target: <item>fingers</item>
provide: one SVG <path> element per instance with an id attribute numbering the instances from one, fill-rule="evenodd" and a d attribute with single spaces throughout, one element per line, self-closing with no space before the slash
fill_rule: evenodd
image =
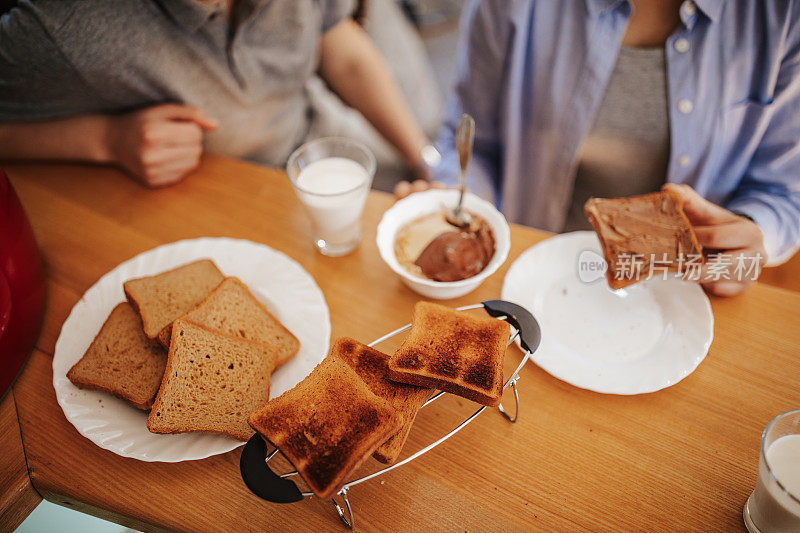
<path id="1" fill-rule="evenodd" d="M 737 220 L 739 216 L 705 199 L 701 196 L 688 185 L 667 184 L 662 187 L 662 190 L 674 192 L 682 198 L 684 203 L 683 208 L 692 225 L 714 225 Z"/>
<path id="2" fill-rule="evenodd" d="M 198 166 L 199 159 L 195 160 L 188 160 L 172 161 L 147 168 L 145 172 L 141 175 L 142 180 L 147 187 L 155 188 L 164 187 L 170 185 L 179 181 Z"/>
<path id="3" fill-rule="evenodd" d="M 203 149 L 203 128 L 217 125 L 196 107 L 173 104 L 166 104 L 117 116 L 110 123 L 108 138 L 109 149 L 114 163 L 128 173 L 150 187 L 164 186 L 179 180 L 198 165 Z"/>
<path id="4" fill-rule="evenodd" d="M 153 176 L 145 176 L 140 179 L 145 186 L 152 189 L 163 188 L 174 184 L 180 181 L 191 169 L 187 170 L 183 169 L 175 170 L 165 171 Z"/>
<path id="5" fill-rule="evenodd" d="M 142 156 L 142 164 L 149 168 L 158 166 L 183 162 L 187 164 L 198 161 L 202 152 L 200 145 L 187 145 L 183 146 L 166 147 L 156 150 L 152 150 L 145 152 Z"/>
<path id="6" fill-rule="evenodd" d="M 433 188 L 444 188 L 444 184 L 437 182 L 431 183 L 422 179 L 418 179 L 411 183 L 407 181 L 402 181 L 397 183 L 394 188 L 394 195 L 397 200 L 401 199 L 411 194 L 424 191 Z"/>
<path id="7" fill-rule="evenodd" d="M 147 110 L 151 118 L 157 118 L 169 120 L 184 121 L 189 121 L 193 122 L 205 130 L 215 130 L 219 125 L 218 121 L 210 117 L 201 109 L 190 105 L 174 104 L 173 103 L 156 106 Z"/>
<path id="8" fill-rule="evenodd" d="M 159 149 L 146 151 L 142 154 L 136 174 L 148 187 L 160 187 L 168 185 L 177 181 L 198 166 L 202 152 L 200 145 L 193 145 L 170 147 L 163 147 Z"/>
<path id="9" fill-rule="evenodd" d="M 182 122 L 169 121 L 165 122 L 154 123 L 150 126 L 146 126 L 142 134 L 144 142 L 153 145 L 170 146 L 201 145 L 203 137 L 202 129 L 198 125 L 193 122 Z"/>
<path id="10" fill-rule="evenodd" d="M 710 293 L 722 297 L 727 297 L 734 296 L 741 293 L 755 282 L 747 280 L 743 282 L 731 281 L 722 281 L 702 284 L 703 288 L 705 289 Z"/>
<path id="11" fill-rule="evenodd" d="M 766 260 L 766 256 L 761 248 L 755 247 L 710 254 L 704 263 L 697 269 L 686 269 L 684 278 L 693 281 L 699 281 L 708 292 L 720 296 L 730 296 L 740 293 L 756 281 Z"/>
<path id="12" fill-rule="evenodd" d="M 699 243 L 708 250 L 719 251 L 708 255 L 707 260 L 698 271 L 687 271 L 685 278 L 697 281 L 710 293 L 720 296 L 732 296 L 740 293 L 756 281 L 767 258 L 763 243 L 763 233 L 757 224 L 703 198 L 687 185 L 666 184 L 662 189 L 680 195 L 684 202 L 683 209 L 692 224 Z"/>
<path id="13" fill-rule="evenodd" d="M 420 192 L 427 190 L 431 188 L 430 182 L 422 179 L 418 179 L 411 183 L 410 190 L 411 193 Z"/>
<path id="14" fill-rule="evenodd" d="M 763 239 L 760 228 L 753 222 L 742 217 L 737 216 L 735 220 L 731 222 L 709 226 L 695 226 L 694 230 L 699 242 L 703 247 L 718 250 L 728 250 L 745 248 L 755 246 Z"/>
<path id="15" fill-rule="evenodd" d="M 411 184 L 407 181 L 400 181 L 395 185 L 394 190 L 394 195 L 396 200 L 404 198 L 410 194 Z"/>
<path id="16" fill-rule="evenodd" d="M 402 181 L 397 183 L 394 188 L 394 195 L 396 200 L 404 198 L 412 193 L 419 192 L 430 189 L 446 189 L 447 187 L 443 182 L 437 181 L 429 182 L 425 180 L 419 179 L 411 183 L 407 181 Z"/>

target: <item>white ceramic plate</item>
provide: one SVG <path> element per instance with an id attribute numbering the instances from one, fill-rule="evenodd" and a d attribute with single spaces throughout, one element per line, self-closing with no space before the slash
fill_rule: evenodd
<path id="1" fill-rule="evenodd" d="M 577 387 L 604 393 L 627 395 L 653 392 L 673 385 L 692 373 L 704 358 L 713 339 L 713 316 L 708 298 L 698 284 L 677 279 L 656 277 L 616 291 L 610 290 L 602 270 L 586 268 L 589 263 L 605 265 L 595 232 L 583 231 L 554 236 L 524 251 L 511 266 L 504 280 L 501 298 L 520 304 L 534 314 L 542 329 L 542 342 L 532 361 L 552 375 Z M 579 275 L 579 260 L 583 261 L 583 270 Z"/>
<path id="2" fill-rule="evenodd" d="M 294 260 L 268 246 L 247 241 L 224 238 L 200 238 L 167 244 L 143 253 L 121 264 L 103 277 L 85 293 L 63 325 L 56 347 L 53 363 L 53 382 L 58 401 L 68 419 L 81 434 L 99 446 L 120 455 L 146 461 L 174 462 L 199 459 L 232 450 L 244 443 L 222 436 L 199 434 L 160 435 L 151 433 L 146 428 L 147 412 L 133 408 L 125 402 L 104 393 L 78 389 L 66 377 L 66 373 L 82 356 L 114 306 L 125 298 L 122 286 L 125 280 L 158 273 L 201 258 L 211 258 L 225 275 L 239 277 L 278 320 L 298 338 L 301 346 L 298 354 L 272 375 L 271 397 L 276 397 L 297 384 L 324 358 L 328 350 L 331 329 L 328 308 L 321 291 L 311 276 Z"/>

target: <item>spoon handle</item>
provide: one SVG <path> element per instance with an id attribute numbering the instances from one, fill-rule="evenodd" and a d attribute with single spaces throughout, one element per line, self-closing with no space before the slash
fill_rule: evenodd
<path id="1" fill-rule="evenodd" d="M 455 210 L 455 214 L 460 214 L 462 207 L 464 195 L 466 189 L 467 169 L 471 158 L 474 140 L 474 134 L 475 124 L 474 120 L 470 115 L 465 113 L 461 118 L 456 131 L 456 147 L 459 155 L 460 173 L 460 192 L 458 204 Z"/>

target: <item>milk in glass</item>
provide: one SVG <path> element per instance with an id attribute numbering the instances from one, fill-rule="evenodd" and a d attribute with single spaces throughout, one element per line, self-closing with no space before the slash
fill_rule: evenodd
<path id="1" fill-rule="evenodd" d="M 764 533 L 795 533 L 800 532 L 800 434 L 791 434 L 777 438 L 766 449 L 766 459 L 761 456 L 759 464 L 759 473 L 755 489 L 748 502 L 747 507 L 750 517 L 758 530 Z"/>
<path id="2" fill-rule="evenodd" d="M 317 243 L 334 249 L 352 247 L 360 240 L 360 218 L 369 189 L 370 175 L 362 165 L 350 159 L 342 157 L 328 157 L 313 162 L 302 168 L 296 179 L 297 192 L 308 211 L 315 227 L 315 237 L 325 243 Z"/>

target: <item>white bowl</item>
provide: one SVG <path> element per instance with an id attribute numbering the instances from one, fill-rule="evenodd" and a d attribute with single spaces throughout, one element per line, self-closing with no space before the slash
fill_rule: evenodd
<path id="1" fill-rule="evenodd" d="M 377 228 L 377 245 L 382 259 L 402 280 L 412 290 L 426 297 L 434 299 L 449 299 L 463 296 L 476 288 L 505 262 L 510 249 L 510 230 L 505 217 L 490 203 L 471 193 L 465 193 L 464 206 L 468 211 L 485 219 L 492 229 L 495 241 L 495 252 L 488 265 L 477 275 L 462 280 L 450 282 L 441 282 L 415 276 L 402 267 L 396 257 L 394 247 L 397 232 L 408 223 L 426 215 L 446 209 L 457 204 L 459 191 L 454 189 L 433 189 L 413 194 L 397 202 L 385 212 Z"/>

